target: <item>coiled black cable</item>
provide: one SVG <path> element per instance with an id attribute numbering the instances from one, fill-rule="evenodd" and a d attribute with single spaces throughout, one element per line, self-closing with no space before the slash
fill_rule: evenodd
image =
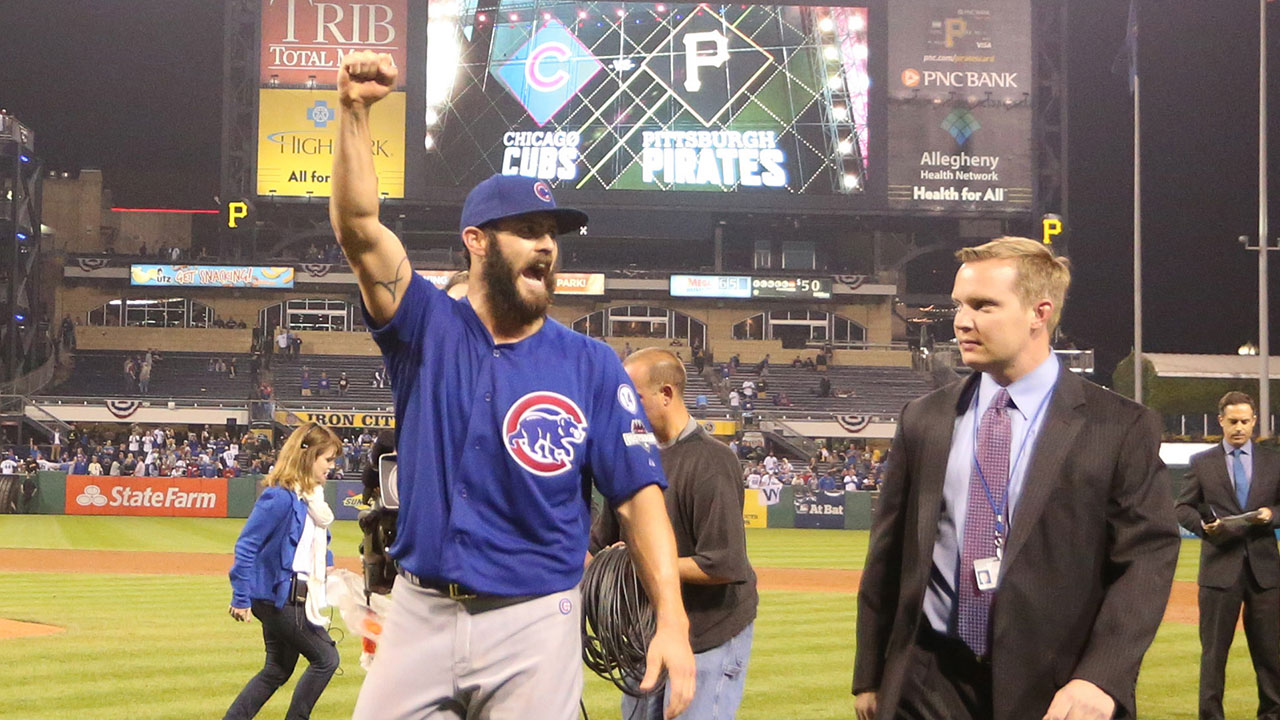
<path id="1" fill-rule="evenodd" d="M 581 587 L 583 604 L 582 623 L 584 663 L 599 676 L 610 681 L 623 692 L 634 697 L 645 696 L 638 689 L 645 672 L 646 651 L 656 629 L 656 618 L 648 597 L 637 575 L 626 546 L 621 545 L 606 548 L 596 555 L 584 573 Z"/>

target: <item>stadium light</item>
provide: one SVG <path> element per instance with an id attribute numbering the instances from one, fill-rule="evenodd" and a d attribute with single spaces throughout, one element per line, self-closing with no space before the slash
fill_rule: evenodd
<path id="1" fill-rule="evenodd" d="M 1258 348 L 1250 342 L 1246 342 L 1237 349 L 1237 354 L 1241 356 L 1253 356 L 1258 354 Z"/>
<path id="2" fill-rule="evenodd" d="M 827 16 L 822 18 L 819 22 L 819 28 L 822 33 L 831 33 L 834 29 L 834 22 L 831 17 Z"/>
<path id="3" fill-rule="evenodd" d="M 853 151 L 853 144 L 851 140 L 846 138 L 839 141 L 838 148 L 841 155 L 850 155 Z"/>
<path id="4" fill-rule="evenodd" d="M 842 82 L 842 78 L 837 74 L 831 75 L 828 79 L 828 87 L 832 90 L 836 90 L 840 89 Z"/>
<path id="5" fill-rule="evenodd" d="M 849 120 L 849 115 L 848 108 L 841 104 L 832 105 L 832 115 L 835 120 L 843 122 Z"/>
<path id="6" fill-rule="evenodd" d="M 839 59 L 839 53 L 835 46 L 828 45 L 824 47 L 823 53 L 826 60 L 835 61 Z"/>
<path id="7" fill-rule="evenodd" d="M 486 22 L 487 20 L 487 15 L 483 13 L 479 13 L 476 19 L 480 22 Z"/>
<path id="8" fill-rule="evenodd" d="M 424 136 L 424 149 L 431 150 L 434 146 L 434 139 L 430 133 L 426 133 Z"/>
<path id="9" fill-rule="evenodd" d="M 439 120 L 439 116 L 436 110 L 428 108 L 425 114 L 425 122 L 428 127 L 433 126 Z"/>
<path id="10" fill-rule="evenodd" d="M 581 9 L 578 13 L 578 18 L 581 19 L 586 19 L 588 15 L 586 11 L 582 10 Z"/>
<path id="11" fill-rule="evenodd" d="M 852 190 L 857 188 L 860 182 L 860 176 L 852 173 L 844 174 L 844 183 L 846 188 Z"/>

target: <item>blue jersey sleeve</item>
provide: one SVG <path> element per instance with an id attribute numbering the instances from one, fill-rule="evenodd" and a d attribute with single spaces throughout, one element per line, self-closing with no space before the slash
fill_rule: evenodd
<path id="1" fill-rule="evenodd" d="M 420 346 L 430 316 L 436 305 L 443 301 L 449 301 L 448 296 L 412 270 L 408 281 L 402 290 L 404 294 L 396 311 L 390 321 L 380 327 L 371 318 L 361 296 L 361 306 L 366 326 L 370 328 L 373 338 L 385 356 L 392 357 L 399 355 L 404 349 Z"/>
<path id="2" fill-rule="evenodd" d="M 599 346 L 597 354 L 597 386 L 594 393 L 594 410 L 589 433 L 588 461 L 597 489 L 616 507 L 647 485 L 655 484 L 665 489 L 667 485 L 661 466 L 657 443 L 631 382 L 618 359 L 607 346 Z"/>

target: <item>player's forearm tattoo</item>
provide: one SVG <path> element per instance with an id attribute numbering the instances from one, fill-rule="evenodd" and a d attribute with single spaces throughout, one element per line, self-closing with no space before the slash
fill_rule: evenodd
<path id="1" fill-rule="evenodd" d="M 408 261 L 407 256 L 402 259 L 395 272 L 394 278 L 388 281 L 374 280 L 374 284 L 385 288 L 391 296 L 392 301 L 396 299 L 399 291 L 399 286 L 403 279 L 401 273 L 401 269 Z"/>

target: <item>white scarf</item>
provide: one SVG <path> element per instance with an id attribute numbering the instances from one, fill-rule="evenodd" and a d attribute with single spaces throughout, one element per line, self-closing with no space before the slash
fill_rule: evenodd
<path id="1" fill-rule="evenodd" d="M 307 504 L 308 517 L 314 525 L 314 530 L 311 534 L 311 549 L 300 548 L 309 560 L 306 580 L 308 592 L 305 604 L 305 610 L 308 620 L 314 624 L 323 627 L 328 626 L 328 620 L 321 614 L 321 610 L 328 605 L 325 590 L 325 582 L 327 566 L 327 529 L 334 520 L 334 513 L 324 500 L 323 487 L 318 485 L 306 496 L 302 498 Z M 303 541 L 307 535 L 304 531 Z"/>

